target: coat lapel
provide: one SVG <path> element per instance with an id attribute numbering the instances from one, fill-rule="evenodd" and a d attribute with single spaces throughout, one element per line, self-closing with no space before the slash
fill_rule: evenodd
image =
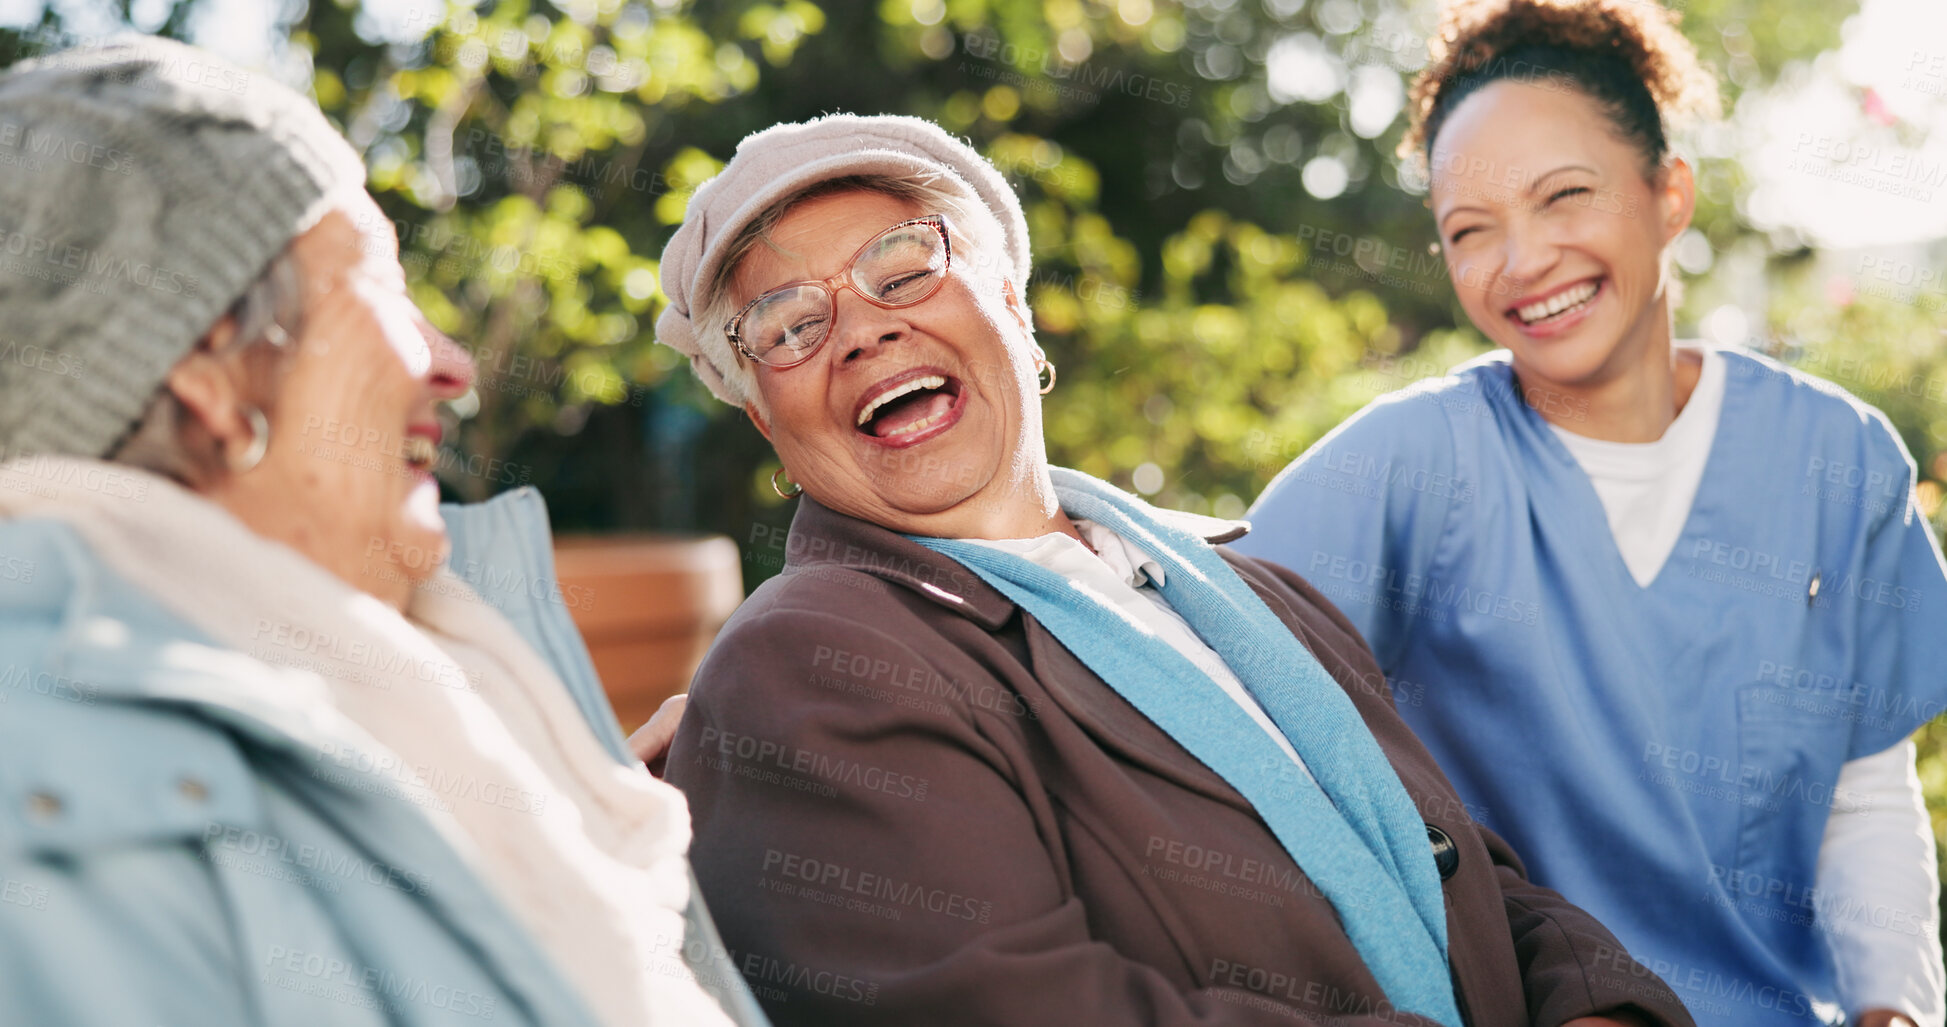
<path id="1" fill-rule="evenodd" d="M 808 571 L 821 565 L 846 568 L 896 582 L 994 632 L 1010 622 L 1017 609 L 1013 602 L 959 563 L 886 529 L 825 508 L 806 496 L 795 516 L 787 556 L 787 573 Z M 1075 722 L 1117 756 L 1208 798 L 1256 815 L 1246 799 L 1111 688 L 1037 621 L 1022 614 L 1030 661 L 1037 680 Z M 1183 525 L 1214 542 L 1227 541 L 1244 533 L 1242 524 L 1181 514 L 1192 519 Z M 1273 606 L 1281 618 L 1288 621 L 1287 612 Z"/>
<path id="2" fill-rule="evenodd" d="M 1037 621 L 1024 615 L 1028 646 L 1035 677 L 1066 714 L 1107 749 L 1130 762 L 1205 797 L 1255 815 L 1255 808 L 1237 791 L 1184 748 L 1101 679 Z"/>

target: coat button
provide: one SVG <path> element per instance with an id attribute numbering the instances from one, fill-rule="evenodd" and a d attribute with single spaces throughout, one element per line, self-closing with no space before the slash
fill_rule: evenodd
<path id="1" fill-rule="evenodd" d="M 200 804 L 208 798 L 209 792 L 207 786 L 197 778 L 191 777 L 183 777 L 176 782 L 177 790 L 182 797 L 192 803 Z"/>
<path id="2" fill-rule="evenodd" d="M 1450 879 L 1458 868 L 1459 858 L 1458 848 L 1449 835 L 1437 827 L 1427 823 L 1426 827 L 1435 863 L 1442 881 Z"/>
<path id="3" fill-rule="evenodd" d="M 64 808 L 64 804 L 58 796 L 48 791 L 38 790 L 28 794 L 26 805 L 29 813 L 39 820 L 50 820 L 60 815 Z"/>

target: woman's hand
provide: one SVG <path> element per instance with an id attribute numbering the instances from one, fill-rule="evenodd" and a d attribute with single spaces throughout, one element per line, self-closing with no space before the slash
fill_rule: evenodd
<path id="1" fill-rule="evenodd" d="M 666 699 L 652 717 L 629 738 L 630 749 L 648 768 L 651 774 L 659 778 L 663 776 L 668 751 L 687 704 L 687 694 L 677 694 Z"/>

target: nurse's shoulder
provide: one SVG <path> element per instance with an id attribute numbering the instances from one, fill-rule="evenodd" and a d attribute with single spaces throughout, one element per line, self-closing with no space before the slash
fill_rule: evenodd
<path id="1" fill-rule="evenodd" d="M 1279 473 L 1252 509 L 1280 505 L 1286 496 L 1323 490 L 1346 498 L 1355 507 L 1363 499 L 1381 505 L 1403 484 L 1413 493 L 1455 492 L 1446 499 L 1467 499 L 1442 483 L 1458 478 L 1480 453 L 1483 436 L 1495 433 L 1497 393 L 1510 392 L 1512 378 L 1505 361 L 1490 355 L 1461 365 L 1445 376 L 1420 380 L 1378 398 L 1334 428 Z"/>
<path id="2" fill-rule="evenodd" d="M 1748 416 L 1764 418 L 1769 438 L 1791 442 L 1778 451 L 1793 454 L 1794 474 L 1802 472 L 1807 488 L 1829 493 L 1838 490 L 1858 493 L 1864 500 L 1878 497 L 1900 506 L 1913 484 L 1917 465 L 1885 413 L 1833 381 L 1740 346 L 1726 346 L 1719 348 L 1725 359 L 1727 390 L 1725 417 Z M 1730 396 L 1748 395 L 1748 404 L 1731 405 Z M 1861 368 L 1858 374 L 1878 376 L 1878 372 Z M 1833 368 L 1845 376 L 1844 364 Z"/>
<path id="3" fill-rule="evenodd" d="M 1314 574 L 1337 561 L 1379 561 L 1390 567 L 1417 569 L 1429 562 L 1453 512 L 1473 503 L 1479 477 L 1472 468 L 1495 424 L 1493 391 L 1507 372 L 1488 364 L 1465 366 L 1446 376 L 1419 381 L 1377 399 L 1332 430 L 1279 473 L 1246 514 L 1254 531 L 1231 545 L 1235 550 Z"/>

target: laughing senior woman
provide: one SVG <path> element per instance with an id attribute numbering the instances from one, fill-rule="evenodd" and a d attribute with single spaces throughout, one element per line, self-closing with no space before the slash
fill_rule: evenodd
<path id="1" fill-rule="evenodd" d="M 685 803 L 630 759 L 564 609 L 545 600 L 551 567 L 544 511 L 532 491 L 449 516 L 461 531 L 453 567 L 476 580 L 488 565 L 519 585 L 474 589 L 440 564 L 448 543 L 433 477 L 439 405 L 470 386 L 467 354 L 429 330 L 408 299 L 390 225 L 367 194 L 358 157 L 303 97 L 183 46 L 147 41 L 23 65 L 0 81 L 0 124 L 89 160 L 45 156 L 0 175 L 0 317 L 8 359 L 0 368 L 0 448 L 18 456 L 0 470 L 0 1023 L 46 1024 L 718 1024 L 763 1022 L 736 979 L 699 980 L 681 951 L 709 951 L 714 936 L 690 889 Z"/>
<path id="2" fill-rule="evenodd" d="M 1294 573 L 1217 548 L 1245 526 L 1158 510 L 1100 481 L 1046 463 L 1039 398 L 1054 382 L 1019 291 L 1029 279 L 1028 237 L 1017 199 L 987 161 L 931 124 L 907 118 L 835 116 L 748 137 L 719 177 L 698 190 L 663 259 L 672 303 L 657 325 L 717 396 L 748 411 L 801 491 L 783 572 L 756 591 L 725 628 L 697 675 L 668 773 L 691 797 L 699 873 L 739 968 L 777 1022 L 793 1024 L 1288 1024 L 1295 1018 L 1418 1024 L 1555 1025 L 1586 1017 L 1688 1024 L 1675 997 L 1585 913 L 1526 879 L 1508 847 L 1473 823 L 1431 759 L 1398 718 L 1369 651 L 1336 610 Z"/>

